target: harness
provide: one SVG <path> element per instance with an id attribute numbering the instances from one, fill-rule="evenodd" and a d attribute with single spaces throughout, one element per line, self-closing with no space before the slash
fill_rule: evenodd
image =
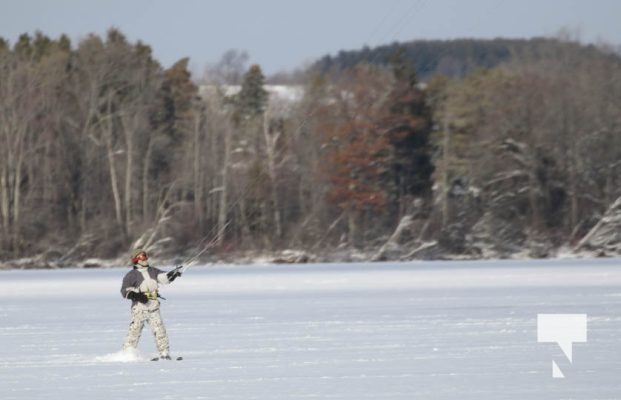
<path id="1" fill-rule="evenodd" d="M 165 298 L 159 294 L 159 291 L 155 290 L 157 291 L 141 292 L 144 293 L 147 297 L 148 299 L 152 300 L 156 300 L 159 298 L 163 299 L 161 300 L 166 300 L 166 298 Z"/>

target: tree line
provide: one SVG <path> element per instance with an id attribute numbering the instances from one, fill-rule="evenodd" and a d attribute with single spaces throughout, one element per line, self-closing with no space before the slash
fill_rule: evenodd
<path id="1" fill-rule="evenodd" d="M 402 52 L 405 59 L 412 64 L 422 80 L 427 80 L 438 74 L 456 78 L 462 78 L 478 69 L 488 69 L 496 67 L 516 59 L 527 58 L 532 61 L 548 59 L 561 51 L 570 51 L 579 53 L 583 58 L 609 58 L 610 54 L 601 51 L 600 47 L 592 44 L 582 45 L 573 39 L 570 32 L 559 33 L 561 40 L 556 38 L 508 39 L 499 38 L 490 40 L 472 39 L 437 40 L 417 40 L 403 43 L 397 42 L 372 48 L 367 47 L 357 50 L 343 50 L 334 55 L 326 55 L 315 62 L 310 68 L 318 73 L 327 74 L 348 69 L 359 64 L 388 65 L 396 51 Z"/>
<path id="2" fill-rule="evenodd" d="M 469 71 L 458 78 L 437 74 L 422 82 L 406 48 L 394 48 L 384 64 L 361 62 L 320 73 L 313 67 L 304 74 L 304 98 L 284 109 L 265 90 L 266 79 L 259 65 L 247 65 L 247 57 L 241 52 L 230 51 L 211 72 L 210 90 L 200 93 L 184 58 L 169 68 L 162 68 L 144 42 L 130 43 L 120 31 L 112 28 L 104 38 L 92 34 L 74 46 L 65 35 L 54 41 L 42 34 L 22 35 L 13 46 L 0 39 L 0 259 L 44 253 L 67 259 L 116 256 L 134 245 L 156 248 L 164 254 L 209 246 L 216 252 L 250 249 L 302 248 L 317 252 L 342 246 L 366 248 L 382 244 L 405 216 L 417 221 L 414 240 L 437 240 L 454 253 L 470 253 L 481 240 L 498 249 L 544 242 L 556 247 L 579 239 L 611 202 L 620 195 L 621 63 L 609 54 L 590 58 L 580 45 L 562 43 L 546 56 L 523 52 L 500 65 Z M 241 91 L 231 94 L 222 83 L 240 83 Z"/>

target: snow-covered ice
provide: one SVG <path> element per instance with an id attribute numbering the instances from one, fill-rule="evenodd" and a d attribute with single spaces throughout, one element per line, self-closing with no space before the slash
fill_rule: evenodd
<path id="1" fill-rule="evenodd" d="M 183 277 L 163 289 L 162 313 L 170 337 L 172 356 L 184 356 L 184 361 L 148 361 L 156 352 L 148 326 L 143 333 L 138 352 L 119 351 L 129 322 L 129 303 L 120 297 L 119 288 L 126 269 L 10 271 L 0 272 L 0 399 L 275 399 L 611 399 L 621 399 L 621 271 L 619 260 L 561 260 L 553 261 L 453 262 L 191 267 Z M 569 362 L 556 343 L 537 343 L 537 317 L 538 313 L 588 314 L 588 341 L 573 345 L 573 363 Z M 552 379 L 552 360 L 564 373 L 565 379 Z"/>

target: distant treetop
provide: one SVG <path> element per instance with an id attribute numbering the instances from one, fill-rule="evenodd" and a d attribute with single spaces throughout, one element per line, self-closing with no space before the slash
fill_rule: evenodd
<path id="1" fill-rule="evenodd" d="M 582 45 L 576 42 L 564 41 L 548 38 L 536 38 L 534 39 L 495 39 L 491 40 L 475 39 L 440 40 L 419 40 L 402 43 L 394 43 L 373 48 L 365 47 L 359 50 L 340 51 L 336 56 L 329 55 L 325 56 L 312 65 L 311 69 L 322 74 L 336 73 L 362 63 L 384 66 L 389 66 L 395 54 L 399 51 L 401 57 L 414 64 L 414 68 L 421 80 L 426 80 L 437 74 L 447 75 L 453 77 L 463 77 L 474 70 L 484 68 L 492 68 L 517 57 L 526 59 L 535 60 L 554 58 L 555 54 L 569 46 L 577 48 L 587 57 L 619 57 L 604 52 L 593 45 Z"/>

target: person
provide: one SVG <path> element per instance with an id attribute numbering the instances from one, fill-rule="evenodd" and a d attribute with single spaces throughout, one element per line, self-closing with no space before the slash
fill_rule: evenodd
<path id="1" fill-rule="evenodd" d="M 169 284 L 182 275 L 180 271 L 181 266 L 167 272 L 162 271 L 149 265 L 147 252 L 142 249 L 136 249 L 130 257 L 134 268 L 124 276 L 121 288 L 121 295 L 125 298 L 131 300 L 131 313 L 132 317 L 128 332 L 123 345 L 123 350 L 136 349 L 145 323 L 147 321 L 154 336 L 159 356 L 153 359 L 155 361 L 159 359 L 170 360 L 169 341 L 161 316 L 158 290 L 160 284 Z"/>

